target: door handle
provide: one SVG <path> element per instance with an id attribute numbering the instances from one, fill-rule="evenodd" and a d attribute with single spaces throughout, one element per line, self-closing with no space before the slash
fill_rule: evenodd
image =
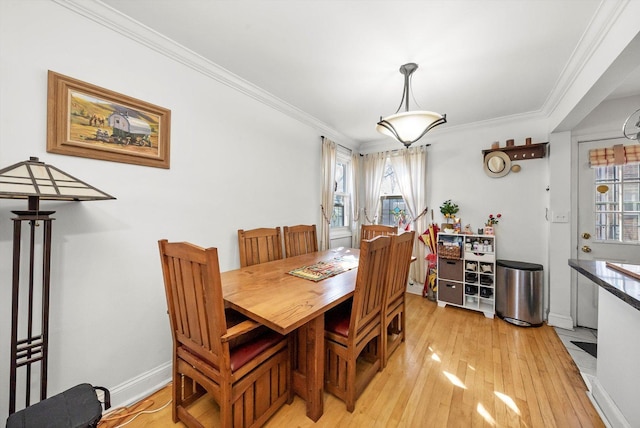
<path id="1" fill-rule="evenodd" d="M 590 247 L 586 245 L 584 245 L 581 250 L 586 253 L 590 253 L 592 251 Z"/>
<path id="2" fill-rule="evenodd" d="M 585 232 L 582 234 L 582 238 L 584 239 L 588 239 L 586 240 L 590 239 L 591 235 L 589 234 L 591 233 Z"/>

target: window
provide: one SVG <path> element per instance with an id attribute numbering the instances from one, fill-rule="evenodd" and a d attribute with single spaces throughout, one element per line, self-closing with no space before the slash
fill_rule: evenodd
<path id="1" fill-rule="evenodd" d="M 344 228 L 349 228 L 350 224 L 351 182 L 350 178 L 351 172 L 351 160 L 349 151 L 342 149 L 339 146 L 336 157 L 335 181 L 334 204 L 330 227 L 333 229 Z"/>
<path id="2" fill-rule="evenodd" d="M 639 243 L 640 219 L 640 164 L 628 164 L 619 166 L 612 165 L 595 168 L 595 181 L 594 185 L 595 197 L 595 231 L 597 240 L 635 243 Z"/>
<path id="3" fill-rule="evenodd" d="M 405 225 L 408 221 L 405 202 L 400 193 L 396 175 L 388 158 L 387 158 L 384 172 L 382 180 L 380 202 L 379 224 L 394 226 L 398 226 L 400 219 Z"/>

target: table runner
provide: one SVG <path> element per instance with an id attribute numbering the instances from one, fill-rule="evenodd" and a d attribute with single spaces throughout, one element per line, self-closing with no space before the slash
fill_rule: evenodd
<path id="1" fill-rule="evenodd" d="M 337 257 L 327 261 L 321 261 L 309 266 L 304 266 L 293 270 L 287 273 L 295 276 L 317 282 L 327 278 L 347 271 L 357 267 L 358 265 L 358 260 L 353 258 L 349 259 Z"/>

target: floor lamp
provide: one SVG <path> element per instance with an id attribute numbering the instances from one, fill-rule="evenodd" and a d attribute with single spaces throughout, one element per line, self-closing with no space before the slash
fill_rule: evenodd
<path id="1" fill-rule="evenodd" d="M 40 401 L 47 397 L 47 375 L 51 244 L 51 224 L 54 219 L 50 217 L 56 211 L 40 211 L 39 200 L 82 201 L 116 199 L 111 196 L 32 156 L 28 161 L 22 162 L 0 170 L 0 198 L 21 199 L 28 199 L 28 209 L 24 211 L 12 211 L 15 215 L 13 233 L 12 293 L 11 306 L 12 315 L 11 324 L 11 356 L 9 406 L 9 414 L 15 413 L 16 401 L 17 373 L 19 368 L 25 368 L 25 407 L 30 406 L 31 388 L 32 364 L 40 363 Z M 19 309 L 20 300 L 21 246 L 23 224 L 28 224 L 29 236 L 28 253 L 27 314 L 20 316 Z M 36 287 L 36 235 L 41 235 L 42 243 L 41 265 L 40 316 L 38 320 L 35 297 L 38 297 Z M 26 328 L 19 329 L 19 323 L 26 321 Z M 42 223 L 41 234 L 36 230 Z M 40 327 L 35 325 L 39 321 Z"/>

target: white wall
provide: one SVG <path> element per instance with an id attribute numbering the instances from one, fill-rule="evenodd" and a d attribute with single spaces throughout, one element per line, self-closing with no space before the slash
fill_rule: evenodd
<path id="1" fill-rule="evenodd" d="M 42 202 L 42 209 L 54 209 L 50 323 L 49 395 L 84 381 L 116 389 L 114 405 L 136 397 L 160 379 L 166 380 L 171 356 L 171 342 L 157 246 L 157 239 L 184 240 L 203 246 L 218 246 L 222 271 L 239 267 L 236 229 L 306 223 L 319 223 L 321 136 L 325 131 L 300 122 L 198 72 L 52 2 L 3 0 L 0 5 L 0 167 L 5 167 L 35 156 L 115 196 L 118 200 L 76 203 Z M 46 153 L 47 75 L 48 69 L 171 109 L 171 166 L 169 170 Z M 6 419 L 8 408 L 12 210 L 26 209 L 26 201 L 0 199 L 0 315 L 0 420 Z"/>
<path id="2" fill-rule="evenodd" d="M 53 232 L 53 248 L 49 391 L 51 395 L 82 381 L 114 388 L 114 405 L 132 400 L 167 379 L 171 344 L 156 241 L 161 238 L 190 241 L 200 245 L 218 247 L 223 271 L 239 266 L 235 231 L 240 228 L 319 222 L 320 135 L 326 135 L 344 145 L 351 145 L 308 120 L 297 120 L 198 71 L 48 0 L 1 0 L 0 5 L 0 168 L 36 156 L 119 198 L 114 201 L 77 203 L 43 202 L 43 208 L 56 210 Z M 559 123 L 581 97 L 574 92 L 552 118 L 516 117 L 450 130 L 445 126 L 428 134 L 423 143 L 429 143 L 429 207 L 434 209 L 436 221 L 443 221 L 437 207 L 448 198 L 460 204 L 462 222 L 478 229 L 490 212 L 504 215 L 496 229 L 498 258 L 541 263 L 548 271 L 549 226 L 544 216 L 550 205 L 550 179 L 565 177 L 550 170 L 569 168 L 569 160 L 550 162 L 562 149 L 549 145 L 550 158 L 520 162 L 523 171 L 495 179 L 484 175 L 481 150 L 489 148 L 492 142 L 514 138 L 519 145 L 529 136 L 536 142 L 550 141 L 550 122 Z M 46 153 L 47 75 L 48 69 L 171 109 L 171 170 L 165 170 Z M 8 400 L 11 229 L 10 210 L 25 209 L 26 201 L 0 200 L 0 315 L 0 420 L 6 419 Z M 570 183 L 552 183 L 551 188 L 569 189 Z M 367 151 L 398 148 L 391 143 L 385 147 L 369 147 Z M 563 291 L 569 284 L 560 283 L 548 285 Z M 121 46 L 117 53 L 110 51 L 109 45 Z M 560 313 L 570 304 L 562 300 Z"/>

